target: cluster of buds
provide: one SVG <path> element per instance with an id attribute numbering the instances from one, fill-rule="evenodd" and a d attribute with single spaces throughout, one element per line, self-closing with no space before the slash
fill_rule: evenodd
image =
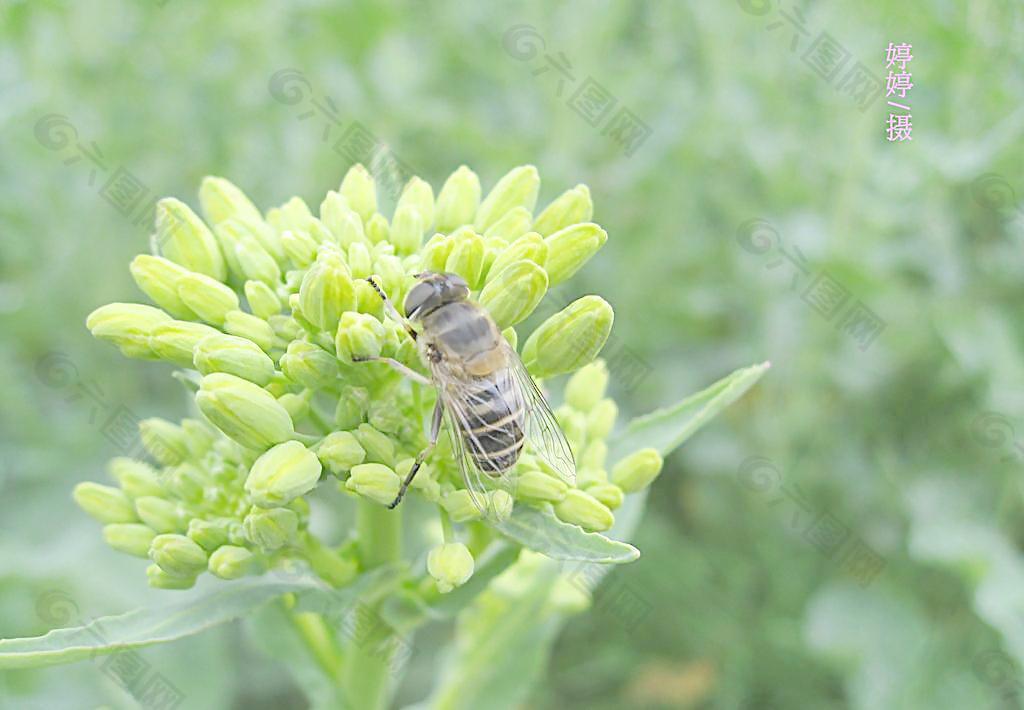
<path id="1" fill-rule="evenodd" d="M 594 222 L 589 191 L 582 184 L 564 193 L 534 217 L 540 179 L 534 166 L 515 167 L 484 197 L 476 173 L 460 166 L 435 196 L 430 184 L 414 176 L 406 185 L 389 220 L 377 211 L 377 185 L 360 164 L 320 203 L 318 216 L 298 197 L 263 215 L 238 188 L 223 178 L 207 177 L 199 190 L 202 219 L 182 202 L 168 198 L 158 204 L 152 254 L 136 256 L 129 269 L 138 287 L 156 306 L 117 302 L 98 308 L 86 319 L 89 330 L 130 357 L 161 360 L 196 372 L 182 379 L 193 384 L 197 415 L 178 424 L 152 418 L 141 423 L 141 438 L 153 462 L 117 458 L 109 468 L 119 487 L 83 482 L 74 491 L 79 506 L 105 525 L 104 537 L 116 550 L 150 559 L 149 583 L 161 588 L 188 588 L 203 570 L 229 579 L 272 567 L 283 559 L 302 558 L 334 585 L 347 583 L 360 569 L 350 545 L 330 550 L 309 534 L 306 495 L 331 478 L 343 492 L 380 506 L 391 503 L 422 447 L 434 395 L 382 364 L 362 361 L 382 355 L 424 373 L 413 339 L 390 317 L 368 278 L 373 277 L 399 309 L 418 272 L 444 271 L 460 274 L 515 348 L 516 326 L 532 314 L 550 288 L 570 278 L 608 239 Z M 624 494 L 644 488 L 657 475 L 662 462 L 654 451 L 637 452 L 606 472 L 607 439 L 617 408 L 605 395 L 609 373 L 597 357 L 610 332 L 614 313 L 599 296 L 584 296 L 547 318 L 519 348 L 527 368 L 537 379 L 573 372 L 557 415 L 578 460 L 577 486 L 568 486 L 543 461 L 527 453 L 517 465 L 515 495 L 496 489 L 488 502 L 500 520 L 518 503 L 551 506 L 560 519 L 593 531 L 608 530 Z M 416 477 L 410 493 L 440 507 L 448 522 L 472 524 L 483 516 L 464 485 L 445 437 Z M 464 583 L 472 573 L 473 559 L 466 547 L 451 540 L 431 553 L 427 570 L 444 592 Z"/>

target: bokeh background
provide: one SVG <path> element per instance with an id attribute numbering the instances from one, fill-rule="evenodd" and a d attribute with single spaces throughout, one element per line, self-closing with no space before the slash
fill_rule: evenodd
<path id="1" fill-rule="evenodd" d="M 755 389 L 669 459 L 634 540 L 644 556 L 607 579 L 642 596 L 650 613 L 626 619 L 609 603 L 571 620 L 559 635 L 546 677 L 525 706 L 541 708 L 929 708 L 1020 707 L 1024 653 L 1024 506 L 1024 358 L 1022 252 L 1024 236 L 1024 4 L 1000 0 L 909 2 L 519 2 L 187 2 L 7 0 L 0 10 L 0 638 L 40 634 L 59 622 L 166 602 L 168 593 L 146 589 L 142 565 L 103 547 L 97 526 L 70 503 L 75 482 L 100 478 L 106 459 L 125 452 L 103 425 L 119 407 L 139 417 L 185 415 L 187 398 L 164 366 L 127 360 L 87 334 L 83 319 L 99 303 L 139 299 L 126 263 L 149 244 L 145 202 L 170 194 L 196 205 L 196 187 L 204 174 L 229 176 L 265 209 L 297 194 L 315 206 L 352 162 L 332 147 L 353 124 L 365 128 L 435 187 L 459 164 L 470 164 L 488 187 L 511 166 L 532 161 L 542 172 L 542 204 L 578 182 L 589 184 L 609 244 L 569 285 L 569 295 L 601 292 L 617 309 L 614 337 L 643 363 L 646 376 L 611 385 L 626 414 L 669 404 L 741 366 L 770 359 L 774 367 Z M 304 707 L 293 678 L 262 653 L 241 623 L 141 655 L 188 695 L 187 708 Z M 95 662 L 0 676 L 0 706 L 15 708 L 137 707 Z M 880 80 L 888 42 L 913 43 L 913 142 L 887 142 L 885 97 L 858 95 L 845 75 L 859 63 Z M 424 653 L 404 679 L 400 702 L 421 699 L 437 671 Z M 623 107 L 650 131 L 633 147 L 608 127 Z M 604 118 L 581 107 L 577 90 L 616 100 Z M 63 116 L 64 145 L 39 123 L 52 114 Z M 123 204 L 132 184 L 141 192 L 132 211 Z"/>

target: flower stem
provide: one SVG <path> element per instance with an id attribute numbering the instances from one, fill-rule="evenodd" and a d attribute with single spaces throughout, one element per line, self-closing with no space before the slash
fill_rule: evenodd
<path id="1" fill-rule="evenodd" d="M 376 613 L 368 615 L 361 615 L 356 624 L 366 622 L 368 633 L 363 633 L 358 630 L 352 636 L 354 640 L 345 657 L 345 693 L 352 706 L 360 709 L 373 710 L 386 707 L 389 691 L 388 685 L 390 662 L 393 651 L 385 624 L 375 623 L 377 617 Z M 360 553 L 364 569 L 368 570 L 398 561 L 401 557 L 401 513 L 397 510 L 390 510 L 372 501 L 360 498 L 357 504 L 356 526 Z"/>

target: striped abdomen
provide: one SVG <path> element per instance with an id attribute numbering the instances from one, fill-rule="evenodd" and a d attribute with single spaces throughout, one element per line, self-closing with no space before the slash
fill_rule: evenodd
<path id="1" fill-rule="evenodd" d="M 482 473 L 497 475 L 503 473 L 515 465 L 518 460 L 524 444 L 523 417 L 523 404 L 511 389 L 512 382 L 506 373 L 496 373 L 497 377 L 477 379 L 468 384 L 469 396 L 463 398 L 464 428 L 462 434 L 468 454 Z"/>

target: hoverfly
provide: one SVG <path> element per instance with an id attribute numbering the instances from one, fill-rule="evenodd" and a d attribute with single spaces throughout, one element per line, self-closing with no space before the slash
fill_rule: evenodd
<path id="1" fill-rule="evenodd" d="M 485 308 L 469 300 L 470 290 L 464 278 L 452 273 L 424 272 L 416 275 L 418 282 L 404 298 L 404 319 L 372 277 L 367 279 L 384 302 L 389 315 L 400 322 L 417 345 L 418 352 L 431 377 L 425 377 L 392 358 L 377 357 L 368 359 L 385 363 L 411 379 L 435 387 L 437 392 L 428 445 L 418 455 L 390 508 L 397 507 L 422 464 L 436 445 L 443 420 L 447 420 L 453 451 L 472 501 L 484 514 L 488 514 L 488 481 L 506 488 L 514 484 L 511 473 L 526 445 L 566 482 L 575 483 L 575 462 L 569 445 L 546 400 L 512 346 L 505 339 Z"/>

